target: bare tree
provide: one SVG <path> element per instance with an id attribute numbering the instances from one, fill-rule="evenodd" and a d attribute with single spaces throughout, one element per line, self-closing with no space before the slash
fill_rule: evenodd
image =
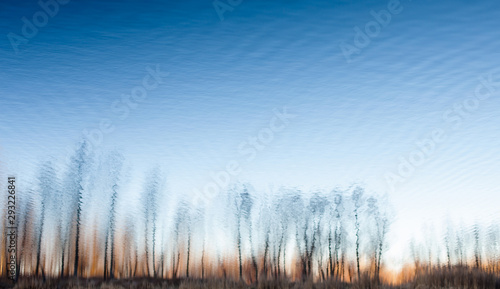
<path id="1" fill-rule="evenodd" d="M 472 229 L 474 241 L 474 251 L 475 267 L 479 269 L 481 265 L 481 253 L 480 234 L 480 225 L 477 223 L 475 223 Z"/>
<path id="2" fill-rule="evenodd" d="M 450 222 L 449 221 L 446 227 L 446 231 L 444 236 L 445 248 L 446 248 L 447 262 L 448 269 L 451 269 L 452 261 L 452 252 L 454 251 L 452 247 L 453 245 L 453 237 L 452 226 Z"/>
<path id="3" fill-rule="evenodd" d="M 486 247 L 488 259 L 488 265 L 490 272 L 498 272 L 499 268 L 498 267 L 500 260 L 499 256 L 500 254 L 500 226 L 497 224 L 492 224 L 488 227 L 487 240 L 487 245 Z"/>
<path id="4" fill-rule="evenodd" d="M 185 233 L 188 239 L 188 246 L 187 251 L 188 251 L 187 255 L 191 254 L 190 253 L 191 231 L 190 224 L 190 215 L 188 211 L 189 207 L 186 202 L 182 201 L 179 205 L 176 212 L 175 216 L 174 225 L 174 233 L 176 245 L 177 252 L 175 252 L 175 247 L 172 261 L 173 267 L 173 277 L 176 278 L 180 264 L 181 248 L 181 239 L 182 241 Z M 186 274 L 189 275 L 189 256 L 186 261 Z"/>
<path id="5" fill-rule="evenodd" d="M 310 238 L 305 237 L 306 249 L 307 271 L 307 275 L 308 277 L 312 275 L 313 257 L 316 251 L 319 246 L 319 241 L 321 238 L 321 226 L 325 209 L 329 204 L 329 202 L 327 198 L 319 193 L 315 193 L 310 200 L 308 207 L 308 214 L 312 215 L 309 219 L 311 220 L 310 228 L 312 233 Z"/>
<path id="6" fill-rule="evenodd" d="M 290 199 L 290 210 L 294 212 L 292 219 L 295 226 L 295 241 L 298 253 L 301 270 L 301 276 L 304 280 L 307 276 L 307 267 L 306 250 L 308 241 L 307 238 L 307 233 L 310 215 L 306 212 L 304 202 L 301 191 L 289 191 Z"/>
<path id="7" fill-rule="evenodd" d="M 55 170 L 51 162 L 46 162 L 41 166 L 38 179 L 39 183 L 39 188 L 41 197 L 40 208 L 41 206 L 40 222 L 38 230 L 37 250 L 35 274 L 39 276 L 40 271 L 38 270 L 42 267 L 41 270 L 42 278 L 45 279 L 44 266 L 40 266 L 41 260 L 41 254 L 42 239 L 46 217 L 46 209 L 49 204 L 50 200 L 57 192 L 56 188 L 58 181 L 56 175 Z"/>
<path id="8" fill-rule="evenodd" d="M 253 203 L 252 198 L 249 192 L 248 185 L 236 185 L 229 193 L 234 194 L 233 203 L 234 201 L 235 215 L 236 220 L 237 240 L 238 257 L 239 267 L 239 280 L 243 280 L 242 253 L 242 238 L 241 234 L 242 224 L 242 219 L 249 225 L 250 235 L 251 237 L 251 223 L 249 223 L 251 210 Z M 254 259 L 253 262 L 256 272 L 257 270 L 256 266 L 256 262 Z"/>
<path id="9" fill-rule="evenodd" d="M 82 141 L 74 156 L 72 157 L 70 166 L 68 171 L 66 191 L 73 197 L 73 205 L 75 230 L 74 253 L 74 258 L 73 275 L 78 277 L 78 271 L 80 252 L 80 239 L 82 218 L 82 214 L 84 191 L 84 184 L 88 169 L 91 159 L 89 153 L 89 145 L 86 141 Z"/>
<path id="10" fill-rule="evenodd" d="M 286 278 L 286 250 L 287 240 L 289 233 L 289 227 L 293 212 L 289 211 L 292 205 L 292 200 L 286 192 L 282 191 L 283 196 L 274 199 L 272 219 L 274 220 L 272 225 L 273 229 L 273 242 L 275 247 L 277 247 L 274 258 L 275 260 L 275 277 L 280 278 L 281 276 L 281 271 Z"/>
<path id="11" fill-rule="evenodd" d="M 334 223 L 333 240 L 332 239 L 332 225 L 328 226 L 329 233 L 328 236 L 328 241 L 329 275 L 332 277 L 337 278 L 343 275 L 340 275 L 340 259 L 339 255 L 341 252 L 341 243 L 344 236 L 342 220 L 342 215 L 344 211 L 344 200 L 343 193 L 339 190 L 333 191 L 334 202 L 334 209 L 330 210 L 331 216 L 331 220 L 333 219 Z M 332 240 L 334 242 L 333 257 L 332 254 Z"/>
<path id="12" fill-rule="evenodd" d="M 17 228 L 18 237 L 21 241 L 17 248 L 18 257 L 17 255 L 16 265 L 15 280 L 18 280 L 22 270 L 24 269 L 26 275 L 27 267 L 32 264 L 26 264 L 28 259 L 26 256 L 30 257 L 33 250 L 33 244 L 31 241 L 34 237 L 33 226 L 35 217 L 34 214 L 35 210 L 34 193 L 32 190 L 28 190 L 16 196 L 17 209 L 19 208 L 18 214 L 14 220 L 15 225 Z"/>
<path id="13" fill-rule="evenodd" d="M 104 268 L 104 279 L 108 278 L 107 277 L 107 273 L 108 269 L 107 263 L 108 239 L 110 243 L 110 261 L 109 272 L 110 278 L 114 279 L 114 272 L 115 256 L 114 252 L 115 246 L 115 238 L 116 216 L 116 209 L 118 196 L 118 192 L 120 176 L 121 171 L 123 162 L 123 156 L 116 152 L 111 152 L 108 156 L 105 167 L 105 172 L 109 179 L 109 183 L 111 192 L 110 197 L 110 211 L 108 215 L 108 224 L 106 232 L 105 241 Z"/>
<path id="14" fill-rule="evenodd" d="M 387 214 L 380 207 L 377 199 L 373 195 L 367 199 L 369 217 L 374 221 L 375 225 L 374 248 L 374 262 L 375 280 L 378 284 L 380 281 L 380 273 L 381 261 L 384 247 L 385 237 L 387 232 L 389 221 Z"/>
<path id="15" fill-rule="evenodd" d="M 148 277 L 151 277 L 150 268 L 150 254 L 152 259 L 153 275 L 156 279 L 157 276 L 155 255 L 157 226 L 158 206 L 161 182 L 161 178 L 159 168 L 156 168 L 151 171 L 146 180 L 145 191 L 143 201 L 143 208 L 145 224 L 145 246 L 146 266 Z M 151 241 L 151 247 L 149 241 Z M 152 250 L 149 250 L 150 246 Z"/>
<path id="16" fill-rule="evenodd" d="M 355 234 L 356 238 L 355 245 L 355 249 L 356 261 L 358 280 L 361 280 L 360 259 L 360 210 L 362 205 L 364 190 L 360 187 L 356 187 L 353 191 L 351 196 L 354 206 L 354 216 Z"/>

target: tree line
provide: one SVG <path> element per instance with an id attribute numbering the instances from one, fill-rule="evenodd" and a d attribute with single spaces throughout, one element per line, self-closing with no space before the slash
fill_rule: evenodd
<path id="1" fill-rule="evenodd" d="M 154 168 L 147 174 L 141 187 L 135 191 L 133 197 L 123 194 L 131 180 L 124 168 L 125 159 L 119 152 L 113 152 L 97 155 L 88 150 L 88 144 L 82 142 L 67 165 L 60 169 L 50 160 L 40 165 L 36 178 L 27 184 L 19 193 L 19 211 L 18 226 L 19 236 L 18 273 L 24 276 L 55 277 L 80 276 L 84 277 L 121 278 L 144 276 L 158 278 L 205 278 L 220 277 L 253 282 L 270 278 L 301 280 L 307 279 L 348 281 L 359 280 L 365 277 L 379 282 L 384 265 L 383 258 L 387 245 L 386 236 L 393 218 L 387 198 L 368 192 L 360 185 L 328 190 L 305 191 L 298 188 L 281 188 L 264 192 L 257 190 L 249 183 L 234 183 L 208 202 L 194 207 L 187 197 L 177 197 L 169 192 L 165 176 L 159 168 Z M 5 248 L 2 248 L 1 267 L 6 265 Z M 450 257 L 450 263 L 460 259 Z"/>

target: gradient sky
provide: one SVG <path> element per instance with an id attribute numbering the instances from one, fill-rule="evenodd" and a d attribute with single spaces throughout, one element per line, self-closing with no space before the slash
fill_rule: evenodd
<path id="1" fill-rule="evenodd" d="M 500 84 L 488 99 L 479 100 L 477 109 L 461 116 L 452 109 L 473 96 L 482 76 L 500 80 L 499 1 L 456 1 L 400 0 L 400 13 L 392 15 L 390 22 L 348 63 L 342 52 L 340 44 L 354 45 L 355 26 L 362 28 L 375 18 L 369 11 L 387 10 L 389 1 L 243 1 L 220 19 L 211 1 L 74 1 L 59 6 L 59 11 L 26 43 L 19 44 L 17 54 L 8 38 L 10 32 L 22 37 L 23 17 L 29 20 L 42 8 L 34 1 L 1 1 L 0 6 L 0 156 L 2 174 L 15 173 L 21 178 L 29 178 L 40 161 L 50 157 L 63 160 L 73 151 L 84 130 L 96 129 L 102 119 L 110 119 L 116 130 L 105 135 L 99 149 L 118 149 L 134 167 L 132 174 L 136 182 L 141 183 L 144 172 L 159 163 L 167 173 L 171 190 L 179 194 L 190 193 L 210 182 L 210 172 L 222 170 L 231 159 L 241 163 L 242 173 L 232 180 L 248 181 L 262 188 L 281 185 L 323 188 L 360 182 L 373 192 L 388 193 L 397 213 L 390 237 L 392 258 L 397 259 L 415 230 L 427 224 L 438 225 L 448 219 L 467 222 L 498 220 L 500 197 Z M 446 137 L 414 172 L 392 190 L 385 179 L 388 172 L 397 173 L 401 157 L 408 159 L 423 139 L 430 138 L 435 129 L 442 130 Z M 275 110 L 284 108 L 296 116 L 251 162 L 237 150 L 241 143 L 268 127 Z M 147 67 L 157 67 L 169 76 L 123 119 L 111 106 L 141 83 Z M 451 110 L 446 121 L 442 115 Z"/>

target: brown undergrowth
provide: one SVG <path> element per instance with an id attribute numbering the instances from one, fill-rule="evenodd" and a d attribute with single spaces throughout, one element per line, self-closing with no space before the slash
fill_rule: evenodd
<path id="1" fill-rule="evenodd" d="M 29 289 L 102 289 L 215 289 L 500 289 L 500 279 L 498 274 L 477 269 L 464 267 L 456 267 L 451 269 L 443 268 L 434 268 L 430 270 L 419 270 L 411 280 L 405 280 L 403 285 L 378 284 L 369 278 L 362 278 L 360 282 L 348 283 L 331 280 L 316 282 L 310 280 L 295 282 L 284 279 L 272 280 L 263 280 L 254 284 L 248 284 L 227 279 L 210 279 L 206 280 L 190 279 L 169 280 L 149 278 L 105 280 L 98 278 L 90 278 L 86 279 L 80 278 L 49 279 L 45 280 L 34 277 L 21 277 L 15 285 L 7 280 L 0 281 L 0 288 Z"/>

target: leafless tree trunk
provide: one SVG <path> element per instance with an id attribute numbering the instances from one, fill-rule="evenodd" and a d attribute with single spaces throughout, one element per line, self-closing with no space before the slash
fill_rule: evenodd
<path id="1" fill-rule="evenodd" d="M 188 232 L 187 249 L 187 253 L 186 270 L 186 278 L 189 278 L 189 265 L 190 259 L 191 241 L 191 233 L 189 229 L 188 228 Z"/>
<path id="2" fill-rule="evenodd" d="M 201 261 L 201 278 L 204 279 L 205 277 L 205 268 L 204 264 L 205 252 L 205 241 L 203 241 L 203 245 Z"/>
<path id="3" fill-rule="evenodd" d="M 105 242 L 104 259 L 104 263 L 103 278 L 106 280 L 108 276 L 107 274 L 108 272 L 108 248 L 109 232 L 110 231 L 106 230 L 105 238 Z"/>
<path id="4" fill-rule="evenodd" d="M 114 183 L 112 191 L 113 189 L 111 208 L 111 213 L 110 211 L 111 216 L 110 221 L 110 239 L 111 243 L 110 262 L 110 276 L 113 280 L 114 276 L 114 272 L 115 256 L 114 250 L 115 252 L 115 238 L 116 214 L 117 192 L 118 187 L 116 183 L 115 185 Z"/>
<path id="5" fill-rule="evenodd" d="M 71 189 L 74 193 L 76 198 L 74 207 L 75 206 L 76 211 L 75 214 L 75 224 L 76 228 L 74 248 L 74 259 L 73 274 L 76 278 L 78 274 L 80 251 L 80 237 L 81 231 L 82 213 L 83 199 L 84 189 L 83 184 L 84 180 L 85 168 L 88 162 L 88 145 L 86 141 L 83 141 L 72 160 L 73 169 L 70 173 L 69 177 L 72 184 Z"/>
<path id="6" fill-rule="evenodd" d="M 360 231 L 359 212 L 361 205 L 361 199 L 363 191 L 359 188 L 356 188 L 353 192 L 352 197 L 354 204 L 355 232 L 356 239 L 355 244 L 356 256 L 356 260 L 357 270 L 358 280 L 361 280 L 360 259 Z"/>
<path id="7" fill-rule="evenodd" d="M 160 190 L 160 172 L 158 168 L 152 170 L 149 177 L 146 182 L 146 184 L 143 207 L 144 209 L 145 233 L 145 244 L 146 264 L 146 268 L 148 277 L 151 277 L 150 262 L 149 255 L 151 254 L 152 261 L 153 276 L 156 278 L 157 277 L 156 266 L 156 238 L 157 224 L 158 206 L 158 202 Z M 151 253 L 149 249 L 149 241 L 150 225 L 151 227 L 151 248 Z"/>
<path id="8" fill-rule="evenodd" d="M 474 251 L 475 267 L 478 268 L 480 267 L 481 260 L 480 253 L 480 233 L 479 224 L 475 224 L 472 229 L 473 233 L 474 243 Z"/>
<path id="9" fill-rule="evenodd" d="M 38 277 L 40 272 L 41 252 L 42 238 L 44 230 L 46 219 L 46 208 L 49 203 L 50 198 L 55 194 L 55 184 L 57 181 L 55 171 L 51 163 L 47 162 L 41 166 L 41 169 L 39 177 L 39 186 L 41 197 L 41 206 L 40 225 L 37 243 L 37 250 L 36 265 L 35 273 Z M 44 269 L 42 268 L 41 273 L 42 273 L 42 277 L 45 281 Z"/>
<path id="10" fill-rule="evenodd" d="M 242 278 L 242 262 L 241 243 L 241 228 L 240 223 L 241 225 L 240 219 L 238 216 L 237 227 L 237 243 L 238 253 L 239 271 L 239 279 L 241 282 Z"/>

